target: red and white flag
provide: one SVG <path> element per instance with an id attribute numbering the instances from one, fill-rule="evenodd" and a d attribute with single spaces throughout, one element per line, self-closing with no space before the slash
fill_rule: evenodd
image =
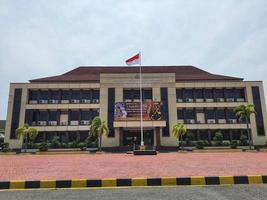
<path id="1" fill-rule="evenodd" d="M 127 65 L 131 65 L 140 64 L 140 53 L 139 53 L 134 56 L 130 58 L 125 61 Z"/>

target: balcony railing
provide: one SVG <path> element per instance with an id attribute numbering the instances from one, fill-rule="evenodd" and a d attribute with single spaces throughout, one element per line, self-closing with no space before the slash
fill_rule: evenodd
<path id="1" fill-rule="evenodd" d="M 29 124 L 32 126 L 69 126 L 67 125 L 72 126 L 80 126 L 78 125 L 84 126 L 88 126 L 90 124 L 90 120 L 83 120 L 79 121 L 72 121 L 68 122 L 66 121 L 62 121 L 58 123 L 58 121 L 41 121 L 35 122 L 35 121 Z"/>
<path id="2" fill-rule="evenodd" d="M 209 119 L 202 121 L 204 120 L 200 121 L 201 120 L 197 121 L 194 119 L 179 119 L 178 118 L 177 123 L 192 124 L 246 124 L 242 121 L 240 121 L 236 119 Z"/>
<path id="3" fill-rule="evenodd" d="M 207 99 L 201 98 L 187 98 L 183 99 L 179 98 L 177 100 L 176 98 L 176 103 L 194 103 L 194 102 L 198 103 L 205 102 L 209 103 L 216 102 L 245 102 L 245 99 L 243 98 L 205 98 Z"/>
<path id="4" fill-rule="evenodd" d="M 84 99 L 78 100 L 80 99 L 63 100 L 52 99 L 46 100 L 47 99 L 42 99 L 38 101 L 36 100 L 29 100 L 28 103 L 31 104 L 81 104 L 79 103 L 84 104 L 99 104 L 99 99 Z"/>

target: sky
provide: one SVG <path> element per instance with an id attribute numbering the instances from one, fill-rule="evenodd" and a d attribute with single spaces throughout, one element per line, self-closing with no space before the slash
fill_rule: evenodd
<path id="1" fill-rule="evenodd" d="M 9 82 L 26 82 L 31 79 L 62 74 L 79 66 L 102 65 L 124 65 L 125 60 L 140 51 L 142 52 L 142 65 L 193 65 L 213 73 L 239 77 L 249 80 L 264 80 L 265 95 L 267 86 L 267 0 L 261 0 L 156 0 L 34 0 L 0 0 L 0 119 L 6 119 L 9 88 Z"/>

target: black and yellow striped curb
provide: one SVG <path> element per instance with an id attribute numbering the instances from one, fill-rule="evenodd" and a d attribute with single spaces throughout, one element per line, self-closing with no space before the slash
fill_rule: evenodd
<path id="1" fill-rule="evenodd" d="M 29 181 L 18 180 L 8 181 L 0 181 L 0 190 L 9 189 L 43 189 L 67 188 L 106 187 L 133 187 L 156 186 L 168 186 L 191 185 L 220 185 L 243 184 L 267 184 L 267 175 L 249 175 L 247 176 L 208 176 L 206 177 L 202 176 L 180 177 L 176 178 L 176 177 L 149 178 L 136 178 L 100 179 L 91 180 L 83 179 L 59 180 L 51 180 Z"/>

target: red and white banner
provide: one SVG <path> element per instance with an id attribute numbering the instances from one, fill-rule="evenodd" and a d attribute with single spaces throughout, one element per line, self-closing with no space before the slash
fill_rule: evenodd
<path id="1" fill-rule="evenodd" d="M 126 60 L 126 64 L 129 65 L 133 65 L 140 64 L 140 53 L 139 53 L 134 56 Z"/>

